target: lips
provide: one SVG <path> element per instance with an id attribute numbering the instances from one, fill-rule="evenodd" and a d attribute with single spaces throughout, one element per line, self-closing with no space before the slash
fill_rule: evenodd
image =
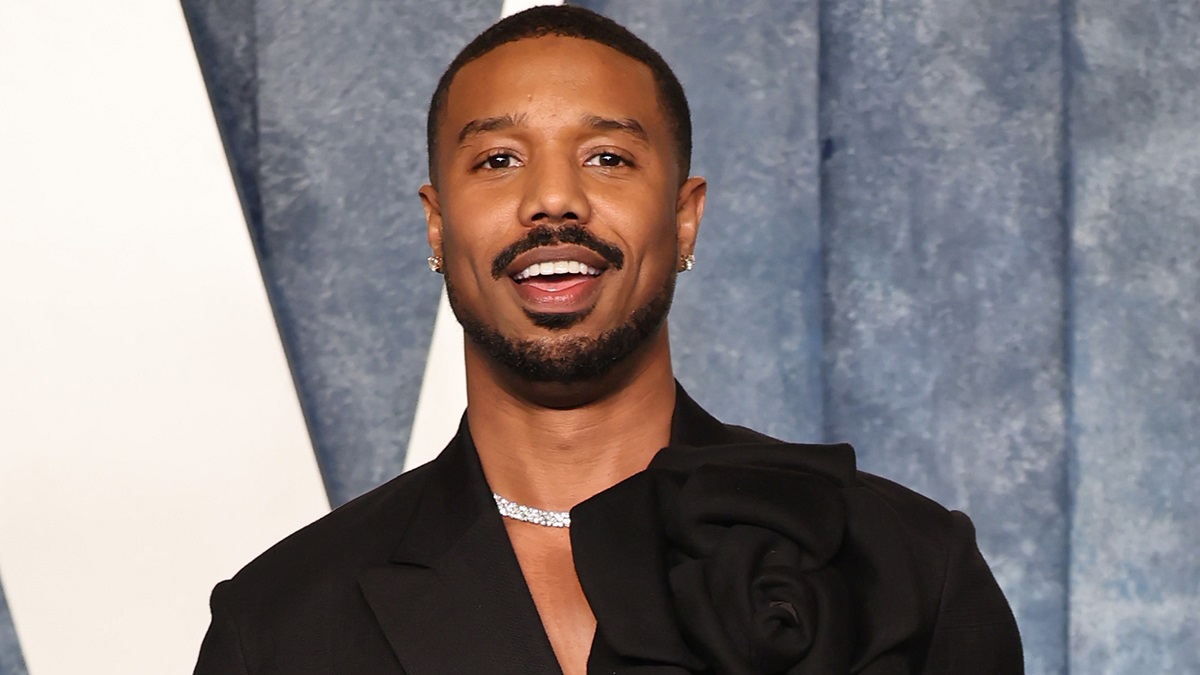
<path id="1" fill-rule="evenodd" d="M 528 309 L 539 312 L 559 313 L 584 311 L 591 307 L 609 265 L 603 257 L 587 248 L 575 245 L 542 247 L 529 251 L 515 259 L 506 271 L 509 279 L 514 284 L 516 292 Z"/>

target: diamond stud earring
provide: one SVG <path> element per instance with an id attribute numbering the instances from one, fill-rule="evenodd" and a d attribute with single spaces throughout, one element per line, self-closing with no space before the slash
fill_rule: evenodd
<path id="1" fill-rule="evenodd" d="M 430 270 L 436 273 L 442 273 L 442 259 L 438 256 L 429 256 L 427 260 Z"/>
<path id="2" fill-rule="evenodd" d="M 692 254 L 681 256 L 681 262 L 679 270 L 681 272 L 687 272 L 692 270 L 695 265 L 695 256 Z"/>

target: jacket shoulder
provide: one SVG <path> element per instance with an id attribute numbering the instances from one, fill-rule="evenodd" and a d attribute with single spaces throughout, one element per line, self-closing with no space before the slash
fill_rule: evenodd
<path id="1" fill-rule="evenodd" d="M 429 464 L 400 475 L 335 509 L 328 514 L 288 536 L 248 563 L 223 586 L 238 596 L 255 596 L 247 599 L 254 605 L 272 604 L 271 600 L 304 597 L 306 587 L 327 587 L 336 580 L 354 579 L 357 571 L 386 563 L 398 542 L 400 534 L 411 518 L 429 472 Z"/>
<path id="2" fill-rule="evenodd" d="M 977 544 L 974 525 L 966 514 L 946 508 L 935 501 L 890 480 L 860 471 L 857 478 L 865 501 L 874 501 L 876 511 L 886 512 L 916 564 L 914 571 L 926 638 L 922 672 L 931 675 L 970 672 L 982 675 L 1017 675 L 1023 672 L 1023 655 L 1021 641 L 1014 614 Z"/>
<path id="3" fill-rule="evenodd" d="M 930 539 L 946 542 L 951 538 L 962 535 L 956 522 L 955 513 L 965 518 L 964 514 L 949 509 L 938 502 L 914 490 L 889 479 L 859 470 L 856 475 L 857 487 L 885 506 L 907 527 L 915 528 L 928 533 Z"/>
<path id="4" fill-rule="evenodd" d="M 331 662 L 347 665 L 347 672 L 396 672 L 393 656 L 366 603 L 357 582 L 361 571 L 388 563 L 427 483 L 430 470 L 427 465 L 404 474 L 338 508 L 271 547 L 213 590 L 210 602 L 212 617 L 194 672 L 198 675 L 237 673 L 326 673 Z"/>

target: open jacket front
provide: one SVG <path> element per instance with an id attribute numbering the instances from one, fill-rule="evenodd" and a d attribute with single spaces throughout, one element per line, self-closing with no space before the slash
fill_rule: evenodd
<path id="1" fill-rule="evenodd" d="M 850 447 L 789 444 L 714 419 L 679 389 L 670 442 L 644 471 L 573 508 L 571 535 L 576 568 L 599 625 L 589 661 L 589 673 L 685 674 L 824 673 L 1009 675 L 1023 672 L 1020 642 L 1011 611 L 977 549 L 970 521 L 903 487 L 857 470 Z M 213 618 L 195 670 L 196 675 L 498 674 L 533 675 L 561 673 L 491 495 L 465 422 L 439 458 L 374 490 L 285 539 L 213 591 Z"/>

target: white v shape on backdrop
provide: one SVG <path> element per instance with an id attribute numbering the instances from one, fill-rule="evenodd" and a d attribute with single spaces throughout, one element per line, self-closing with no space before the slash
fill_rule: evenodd
<path id="1" fill-rule="evenodd" d="M 287 534 L 326 513 L 329 507 L 180 5 L 159 0 L 99 3 L 88 0 L 0 2 L 0 286 L 0 573 L 27 668 L 32 675 L 190 673 L 209 618 L 208 597 L 211 587 Z"/>

